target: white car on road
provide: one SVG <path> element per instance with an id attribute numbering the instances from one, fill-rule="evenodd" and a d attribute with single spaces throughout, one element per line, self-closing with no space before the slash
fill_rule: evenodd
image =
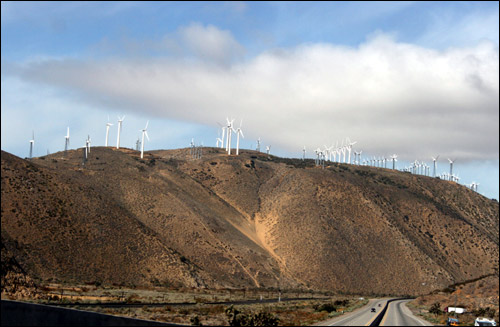
<path id="1" fill-rule="evenodd" d="M 474 326 L 497 326 L 495 320 L 486 318 L 482 318 L 478 317 L 475 321 Z"/>

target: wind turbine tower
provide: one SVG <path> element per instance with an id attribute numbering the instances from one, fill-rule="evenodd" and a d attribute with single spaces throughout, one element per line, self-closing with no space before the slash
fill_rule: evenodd
<path id="1" fill-rule="evenodd" d="M 120 136 L 122 125 L 123 119 L 124 121 L 125 116 L 124 115 L 121 119 L 118 115 L 118 126 L 117 143 L 117 149 L 119 149 L 120 145 Z"/>
<path id="2" fill-rule="evenodd" d="M 239 155 L 239 143 L 240 133 L 243 138 L 244 138 L 244 137 L 243 133 L 241 129 L 242 123 L 242 119 L 240 122 L 240 126 L 238 127 L 236 131 L 237 135 L 237 140 L 236 155 Z"/>
<path id="3" fill-rule="evenodd" d="M 320 148 L 317 148 L 315 151 L 317 157 L 316 157 L 315 161 L 315 165 L 318 166 L 319 164 L 320 159 L 319 161 L 320 151 L 321 153 Z"/>
<path id="4" fill-rule="evenodd" d="M 450 163 L 450 179 L 448 180 L 451 180 L 451 176 L 453 176 L 452 172 L 453 166 L 453 164 L 456 159 L 452 160 L 448 158 L 448 160 Z"/>
<path id="5" fill-rule="evenodd" d="M 225 133 L 226 127 L 221 124 L 217 122 L 217 124 L 221 127 L 222 131 L 222 137 L 219 139 L 217 140 L 220 140 L 220 148 L 224 148 L 224 143 Z"/>
<path id="6" fill-rule="evenodd" d="M 88 153 L 90 154 L 90 149 L 91 139 L 89 135 L 88 136 L 88 137 L 86 141 L 86 145 Z"/>
<path id="7" fill-rule="evenodd" d="M 357 141 L 351 142 L 350 143 L 350 139 L 348 139 L 347 149 L 349 154 L 348 155 L 348 164 L 351 164 L 351 156 L 352 146 L 357 143 Z"/>
<path id="8" fill-rule="evenodd" d="M 105 144 L 106 148 L 108 146 L 108 142 L 109 132 L 110 126 L 114 125 L 109 122 L 109 116 L 108 118 L 108 122 L 106 124 L 106 133 Z"/>
<path id="9" fill-rule="evenodd" d="M 302 160 L 304 161 L 305 160 L 306 148 L 304 145 L 302 152 L 303 150 L 303 156 Z"/>
<path id="10" fill-rule="evenodd" d="M 141 152 L 141 159 L 143 159 L 144 147 L 144 136 L 146 136 L 149 142 L 149 138 L 147 133 L 147 129 L 149 121 L 148 120 L 146 126 L 143 130 L 142 128 L 142 135 Z"/>
<path id="11" fill-rule="evenodd" d="M 347 145 L 342 145 L 343 162 L 344 164 L 346 161 L 346 149 Z"/>
<path id="12" fill-rule="evenodd" d="M 233 118 L 230 122 L 228 117 L 227 119 L 227 144 L 226 149 L 229 156 L 231 153 L 231 141 L 232 131 L 236 132 L 233 127 L 232 125 L 234 121 L 234 119 Z"/>
<path id="13" fill-rule="evenodd" d="M 395 154 L 393 154 L 390 158 L 392 159 L 393 165 L 392 169 L 395 170 L 395 162 L 397 161 L 396 157 L 397 159 L 397 155 Z"/>
<path id="14" fill-rule="evenodd" d="M 34 130 L 32 133 L 32 139 L 30 141 L 30 151 L 29 156 L 30 160 L 32 158 L 34 143 L 35 142 L 34 139 Z"/>
<path id="15" fill-rule="evenodd" d="M 136 151 L 139 151 L 140 144 L 141 142 L 139 136 L 136 142 Z"/>
<path id="16" fill-rule="evenodd" d="M 434 157 L 436 158 L 432 157 L 433 163 L 433 177 L 436 177 L 436 170 L 437 166 L 436 163 L 439 157 L 439 154 L 438 156 Z"/>
<path id="17" fill-rule="evenodd" d="M 69 127 L 67 127 L 67 135 L 65 137 L 65 152 L 66 152 L 69 146 L 70 138 Z"/>

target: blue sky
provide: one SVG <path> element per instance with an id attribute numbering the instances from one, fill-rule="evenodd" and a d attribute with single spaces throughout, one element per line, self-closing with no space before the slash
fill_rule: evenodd
<path id="1" fill-rule="evenodd" d="M 313 149 L 340 142 L 348 136 L 366 156 L 399 155 L 398 168 L 416 160 L 432 163 L 431 157 L 439 154 L 438 173 L 450 170 L 446 158 L 457 158 L 454 168 L 463 183 L 480 182 L 479 193 L 498 199 L 499 129 L 498 2 L 144 2 L 1 2 L 2 149 L 22 157 L 28 156 L 31 133 L 35 131 L 35 156 L 63 150 L 66 127 L 71 127 L 71 148 L 82 147 L 88 134 L 96 145 L 103 145 L 108 114 L 111 120 L 110 143 L 116 144 L 116 116 L 125 115 L 121 146 L 133 147 L 147 121 L 151 141 L 145 144 L 145 150 L 186 147 L 194 137 L 196 143 L 213 146 L 221 123 L 229 116 L 241 125 L 246 137 L 241 142 L 243 148 L 254 148 L 258 136 L 264 145 L 272 145 L 272 154 L 299 158 L 305 145 L 308 157 L 313 157 Z"/>

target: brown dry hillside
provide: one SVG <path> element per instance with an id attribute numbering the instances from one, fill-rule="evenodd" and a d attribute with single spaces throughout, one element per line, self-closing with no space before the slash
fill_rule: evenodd
<path id="1" fill-rule="evenodd" d="M 26 161 L 2 151 L 2 260 L 5 246 L 26 273 L 37 280 L 55 279 L 70 282 L 100 281 L 106 283 L 144 285 L 177 285 L 211 287 L 278 287 L 301 287 L 348 292 L 388 294 L 423 294 L 450 284 L 498 272 L 499 238 L 499 203 L 455 183 L 385 169 L 336 164 L 325 169 L 315 168 L 312 161 L 284 159 L 252 151 L 242 151 L 240 156 L 227 156 L 221 149 L 205 148 L 202 159 L 191 160 L 188 149 L 152 151 L 141 160 L 136 150 L 94 147 L 84 168 L 81 162 L 81 149 L 55 154 Z"/>

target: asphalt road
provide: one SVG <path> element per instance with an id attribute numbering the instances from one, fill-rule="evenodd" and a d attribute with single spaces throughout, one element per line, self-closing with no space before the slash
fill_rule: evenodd
<path id="1" fill-rule="evenodd" d="M 406 307 L 406 303 L 413 300 L 398 300 L 396 301 L 390 302 L 386 313 L 384 317 L 381 322 L 380 326 L 432 326 L 432 324 L 428 322 L 413 315 L 411 311 Z"/>
<path id="2" fill-rule="evenodd" d="M 385 298 L 383 299 L 371 299 L 368 304 L 350 313 L 347 313 L 341 316 L 324 321 L 316 324 L 320 326 L 363 326 L 368 325 L 371 323 L 384 307 L 386 303 L 389 298 Z M 376 312 L 371 312 L 372 307 L 376 309 Z M 380 307 L 378 306 L 380 303 Z"/>

